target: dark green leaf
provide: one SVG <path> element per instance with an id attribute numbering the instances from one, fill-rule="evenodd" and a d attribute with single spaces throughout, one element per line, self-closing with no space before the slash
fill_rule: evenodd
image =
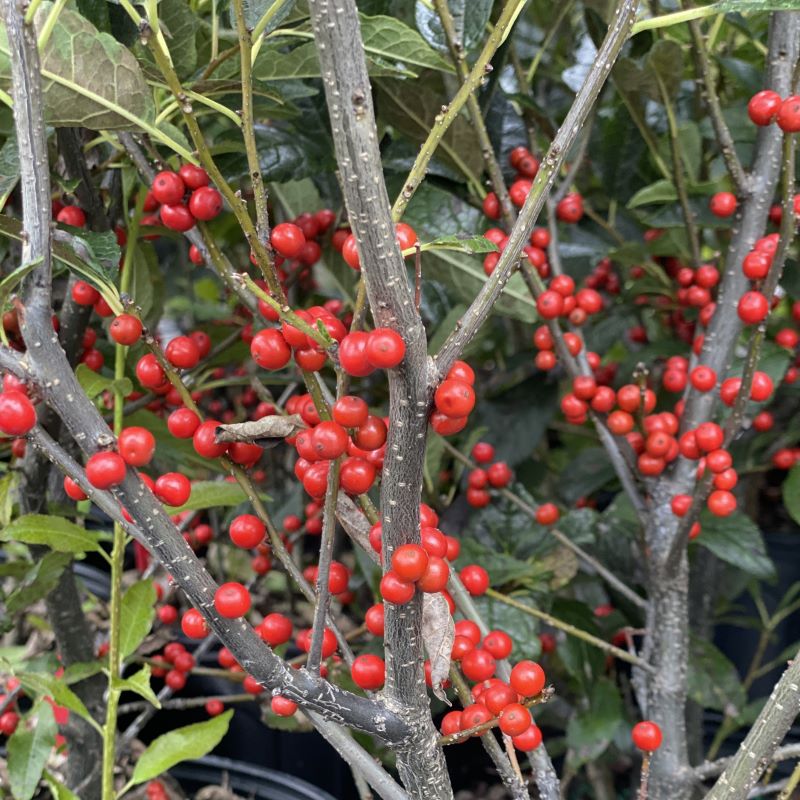
<path id="1" fill-rule="evenodd" d="M 158 8 L 159 24 L 164 34 L 174 66 L 179 78 L 183 79 L 189 77 L 195 70 L 197 66 L 196 34 L 200 24 L 198 18 L 186 0 L 159 0 Z"/>
<path id="2" fill-rule="evenodd" d="M 19 162 L 16 137 L 12 132 L 8 137 L 0 150 L 0 208 L 4 207 L 6 201 L 16 185 L 19 179 Z"/>
<path id="3" fill-rule="evenodd" d="M 590 447 L 582 450 L 564 470 L 564 476 L 568 478 L 561 483 L 560 489 L 562 497 L 570 505 L 581 497 L 588 495 L 600 488 L 615 478 L 615 471 L 605 450 L 599 447 Z"/>
<path id="4" fill-rule="evenodd" d="M 181 761 L 199 758 L 210 752 L 224 738 L 234 711 L 230 710 L 204 722 L 178 728 L 155 739 L 140 757 L 130 782 L 133 786 L 157 777 Z"/>
<path id="5" fill-rule="evenodd" d="M 244 0 L 244 14 L 247 25 L 250 29 L 255 28 L 265 14 L 269 13 L 269 20 L 264 28 L 264 33 L 267 35 L 277 28 L 291 13 L 295 4 L 295 0 Z"/>
<path id="6" fill-rule="evenodd" d="M 120 640 L 120 651 L 123 659 L 134 653 L 150 631 L 155 613 L 156 595 L 155 588 L 151 580 L 142 580 L 132 585 L 123 596 L 121 605 Z"/>
<path id="7" fill-rule="evenodd" d="M 55 744 L 55 738 L 58 731 L 52 709 L 48 703 L 39 701 L 31 712 L 36 718 L 36 724 L 30 727 L 22 723 L 8 741 L 8 774 L 12 796 L 17 800 L 30 800 L 35 793 L 46 763 Z"/>
<path id="8" fill-rule="evenodd" d="M 670 203 L 677 201 L 677 191 L 672 181 L 663 179 L 652 184 L 637 191 L 627 204 L 627 208 L 635 208 L 643 205 L 652 204 Z"/>
<path id="9" fill-rule="evenodd" d="M 537 619 L 511 606 L 487 597 L 478 597 L 473 600 L 478 608 L 482 618 L 490 629 L 498 629 L 507 632 L 512 638 L 514 642 L 514 649 L 511 656 L 512 660 L 538 658 L 540 651 L 540 643 L 538 637 L 540 624 Z M 525 601 L 524 596 L 516 596 L 520 600 Z"/>
<path id="10" fill-rule="evenodd" d="M 793 520 L 800 525 L 800 463 L 796 463 L 789 472 L 783 484 L 783 501 L 786 508 Z"/>
<path id="11" fill-rule="evenodd" d="M 484 37 L 493 6 L 493 0 L 449 0 L 448 4 L 453 20 L 457 38 L 461 43 L 465 51 L 470 51 L 480 43 Z M 421 34 L 430 45 L 444 52 L 448 51 L 446 39 L 437 12 L 427 4 L 417 0 L 415 7 L 416 24 Z"/>
<path id="12" fill-rule="evenodd" d="M 73 557 L 68 553 L 49 552 L 40 560 L 30 568 L 22 581 L 6 600 L 6 610 L 10 615 L 25 608 L 46 596 L 57 584 L 61 574 L 71 561 Z"/>
<path id="13" fill-rule="evenodd" d="M 45 545 L 58 552 L 74 554 L 101 551 L 97 538 L 82 527 L 62 517 L 48 515 L 28 514 L 14 520 L 0 532 L 0 541 L 18 541 L 26 544 Z"/>
<path id="14" fill-rule="evenodd" d="M 767 553 L 761 532 L 752 520 L 746 515 L 739 511 L 727 517 L 718 517 L 709 513 L 703 514 L 702 521 L 702 531 L 695 541 L 699 545 L 707 548 L 722 560 L 756 577 L 767 580 L 775 576 L 775 568 Z"/>
<path id="15" fill-rule="evenodd" d="M 423 252 L 434 250 L 448 250 L 471 254 L 480 254 L 499 251 L 496 244 L 483 236 L 477 235 L 464 234 L 462 235 L 452 235 L 442 236 L 429 242 L 422 244 L 420 248 Z"/>
<path id="16" fill-rule="evenodd" d="M 703 707 L 728 712 L 734 715 L 743 708 L 746 702 L 746 696 L 735 667 L 712 643 L 701 639 L 692 638 L 690 644 L 690 653 L 688 675 L 688 689 L 690 698 Z"/>
<path id="17" fill-rule="evenodd" d="M 148 123 L 153 119 L 152 96 L 135 56 L 109 34 L 98 31 L 93 24 L 79 13 L 63 7 L 42 55 L 43 85 L 46 120 L 54 126 L 82 126 L 94 129 L 130 129 L 138 126 L 120 113 L 120 109 Z M 0 29 L 0 81 L 9 79 L 8 45 L 4 29 Z M 39 7 L 35 17 L 36 29 L 40 30 L 53 8 L 53 3 L 46 0 Z"/>
<path id="18" fill-rule="evenodd" d="M 611 742 L 618 728 L 623 722 L 623 707 L 618 688 L 609 679 L 602 679 L 593 684 L 588 700 L 588 708 L 580 711 L 570 719 L 566 733 L 568 746 L 573 753 L 572 766 L 577 767 L 590 761 L 596 760 L 605 750 Z"/>

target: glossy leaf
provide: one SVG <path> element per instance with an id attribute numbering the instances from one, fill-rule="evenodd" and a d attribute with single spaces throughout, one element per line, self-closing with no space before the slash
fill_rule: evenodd
<path id="1" fill-rule="evenodd" d="M 17 800 L 31 800 L 36 791 L 40 779 L 55 742 L 57 728 L 53 711 L 47 702 L 39 702 L 31 712 L 36 718 L 36 723 L 31 728 L 22 723 L 9 739 L 7 745 L 8 754 L 7 758 L 8 774 L 12 796 Z"/>
<path id="2" fill-rule="evenodd" d="M 150 631 L 155 614 L 156 594 L 154 584 L 148 580 L 143 580 L 134 584 L 124 593 L 121 604 L 120 619 L 120 651 L 123 659 L 134 653 Z"/>
<path id="3" fill-rule="evenodd" d="M 58 552 L 75 554 L 101 551 L 97 538 L 82 527 L 62 517 L 36 514 L 28 514 L 17 518 L 0 531 L 0 541 L 17 541 L 33 545 L 45 545 Z"/>

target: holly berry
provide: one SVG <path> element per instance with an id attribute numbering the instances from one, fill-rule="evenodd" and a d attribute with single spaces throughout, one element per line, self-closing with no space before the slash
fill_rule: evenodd
<path id="1" fill-rule="evenodd" d="M 340 470 L 340 486 L 349 494 L 356 495 L 365 494 L 372 486 L 376 477 L 376 470 L 374 466 L 366 460 L 357 457 L 353 457 L 345 460 L 342 464 Z"/>
<path id="2" fill-rule="evenodd" d="M 126 475 L 126 462 L 118 453 L 110 452 L 100 452 L 94 454 L 88 460 L 85 468 L 87 480 L 96 488 L 105 490 L 122 483 Z"/>
<path id="3" fill-rule="evenodd" d="M 190 369 L 194 367 L 199 363 L 200 357 L 200 353 L 199 348 L 195 340 L 188 336 L 179 336 L 171 339 L 165 350 L 165 356 L 172 366 L 181 369 Z"/>
<path id="4" fill-rule="evenodd" d="M 750 100 L 748 104 L 748 114 L 752 122 L 759 126 L 766 126 L 772 123 L 776 118 L 781 108 L 782 100 L 779 94 L 771 90 L 763 90 L 754 95 Z"/>
<path id="5" fill-rule="evenodd" d="M 87 499 L 87 496 L 76 482 L 71 477 L 65 477 L 63 482 L 64 490 L 68 497 L 77 502 Z"/>
<path id="6" fill-rule="evenodd" d="M 181 506 L 189 500 L 191 493 L 191 483 L 186 476 L 176 472 L 172 472 L 160 476 L 155 482 L 154 493 L 158 499 L 167 505 L 175 507 Z"/>
<path id="7" fill-rule="evenodd" d="M 271 233 L 270 240 L 272 246 L 279 254 L 285 258 L 295 258 L 301 253 L 306 242 L 306 239 L 301 228 L 292 223 L 281 223 L 273 228 Z"/>
<path id="8" fill-rule="evenodd" d="M 634 726 L 631 733 L 631 737 L 635 746 L 639 749 L 649 753 L 657 750 L 661 746 L 662 740 L 662 733 L 658 725 L 651 721 L 641 721 Z"/>
<path id="9" fill-rule="evenodd" d="M 113 341 L 121 345 L 131 346 L 137 342 L 141 337 L 143 328 L 139 319 L 129 314 L 120 314 L 111 323 L 109 327 L 109 334 Z"/>
<path id="10" fill-rule="evenodd" d="M 276 647 L 290 640 L 293 631 L 293 627 L 291 621 L 283 615 L 278 613 L 271 613 L 265 617 L 257 629 L 260 637 L 268 644 L 272 647 Z"/>
<path id="11" fill-rule="evenodd" d="M 497 659 L 501 660 L 507 658 L 513 650 L 513 641 L 509 635 L 503 631 L 499 630 L 492 630 L 484 638 L 483 647 L 487 650 Z"/>
<path id="12" fill-rule="evenodd" d="M 201 613 L 195 609 L 189 609 L 184 614 L 181 621 L 181 627 L 184 634 L 191 639 L 201 639 L 206 637 L 210 632 L 207 622 Z"/>
<path id="13" fill-rule="evenodd" d="M 156 443 L 155 438 L 151 432 L 145 428 L 137 426 L 132 426 L 121 430 L 118 441 L 118 451 L 128 465 L 136 467 L 142 467 L 149 463 L 155 450 Z"/>
<path id="14" fill-rule="evenodd" d="M 531 752 L 540 746 L 543 739 L 541 731 L 535 723 L 532 723 L 526 731 L 512 738 L 512 742 L 515 748 L 523 752 Z"/>
<path id="15" fill-rule="evenodd" d="M 429 555 L 421 545 L 413 544 L 405 544 L 398 547 L 392 555 L 391 564 L 392 569 L 402 580 L 414 582 L 422 578 L 428 567 Z"/>
<path id="16" fill-rule="evenodd" d="M 367 357 L 366 349 L 370 334 L 362 331 L 356 331 L 345 336 L 339 344 L 339 358 L 342 369 L 348 374 L 354 377 L 364 377 L 373 372 L 375 368 L 370 362 Z"/>
<path id="17" fill-rule="evenodd" d="M 250 345 L 251 354 L 254 360 L 260 367 L 271 370 L 278 370 L 284 368 L 288 363 L 291 357 L 291 350 L 280 331 L 276 329 L 266 329 L 256 333 Z"/>
<path id="18" fill-rule="evenodd" d="M 381 688 L 385 681 L 385 661 L 376 655 L 368 654 L 356 656 L 351 667 L 351 676 L 356 685 L 365 690 L 376 690 Z"/>
<path id="19" fill-rule="evenodd" d="M 222 196 L 215 188 L 207 186 L 203 186 L 193 191 L 189 200 L 189 210 L 195 218 L 204 221 L 209 221 L 217 217 L 222 210 L 223 206 Z"/>
<path id="20" fill-rule="evenodd" d="M 189 210 L 187 206 L 181 203 L 171 205 L 161 205 L 159 212 L 159 216 L 162 223 L 167 228 L 180 232 L 185 232 L 191 229 L 195 224 L 195 218 Z"/>
<path id="21" fill-rule="evenodd" d="M 466 416 L 473 410 L 475 403 L 475 392 L 471 385 L 463 381 L 454 379 L 449 379 L 443 381 L 437 388 L 433 398 L 436 408 L 444 415 L 451 418 L 461 418 Z"/>
<path id="22" fill-rule="evenodd" d="M 200 424 L 200 418 L 195 412 L 187 408 L 180 408 L 172 412 L 167 419 L 167 426 L 170 433 L 176 438 L 185 439 L 192 437 Z"/>
<path id="23" fill-rule="evenodd" d="M 528 709 L 519 703 L 511 703 L 504 708 L 500 715 L 499 722 L 499 726 L 503 733 L 513 737 L 521 734 L 529 728 L 532 722 L 531 715 Z"/>
<path id="24" fill-rule="evenodd" d="M 377 603 L 369 608 L 365 614 L 365 624 L 370 633 L 375 636 L 382 637 L 385 631 L 385 613 L 383 603 Z"/>
<path id="25" fill-rule="evenodd" d="M 0 393 L 0 431 L 9 436 L 24 436 L 34 427 L 37 421 L 36 410 L 27 395 L 20 391 L 13 390 Z"/>
<path id="26" fill-rule="evenodd" d="M 491 486 L 495 488 L 502 488 L 508 485 L 511 481 L 513 474 L 510 467 L 504 462 L 500 461 L 490 465 L 486 472 L 488 481 Z"/>
<path id="27" fill-rule="evenodd" d="M 732 192 L 718 192 L 711 197 L 709 204 L 710 212 L 718 217 L 725 218 L 732 216 L 735 212 L 738 204 L 736 197 Z"/>
<path id="28" fill-rule="evenodd" d="M 777 125 L 786 133 L 795 133 L 800 132 L 800 95 L 793 95 L 783 100 L 776 118 Z"/>
<path id="29" fill-rule="evenodd" d="M 266 532 L 265 526 L 258 517 L 250 514 L 243 514 L 236 517 L 231 523 L 229 529 L 229 535 L 233 543 L 237 546 L 246 549 L 252 549 L 259 545 L 264 539 Z"/>
<path id="30" fill-rule="evenodd" d="M 332 415 L 335 422 L 346 428 L 358 428 L 366 422 L 369 415 L 369 410 L 367 404 L 363 399 L 353 396 L 344 396 L 336 400 L 332 408 Z"/>
<path id="31" fill-rule="evenodd" d="M 489 587 L 490 580 L 487 571 L 478 564 L 468 565 L 468 566 L 461 570 L 459 576 L 467 591 L 473 596 L 479 596 L 484 594 Z"/>
<path id="32" fill-rule="evenodd" d="M 86 282 L 79 280 L 74 283 L 71 290 L 71 297 L 76 304 L 83 306 L 92 306 L 100 299 L 100 293 L 92 286 Z"/>
<path id="33" fill-rule="evenodd" d="M 526 697 L 533 697 L 539 695 L 543 689 L 546 681 L 545 674 L 541 667 L 537 663 L 527 660 L 518 663 L 512 668 L 509 681 L 512 688 L 519 694 Z"/>
<path id="34" fill-rule="evenodd" d="M 214 604 L 217 611 L 220 615 L 226 618 L 237 618 L 246 614 L 249 610 L 251 606 L 251 599 L 250 594 L 246 587 L 239 583 L 235 582 L 229 582 L 221 585 L 217 590 L 214 597 Z"/>
<path id="35" fill-rule="evenodd" d="M 748 325 L 757 324 L 761 322 L 766 317 L 769 312 L 769 304 L 766 297 L 760 292 L 756 291 L 748 291 L 741 296 L 737 308 L 738 315 L 743 322 Z"/>
<path id="36" fill-rule="evenodd" d="M 556 205 L 556 214 L 559 220 L 563 222 L 572 224 L 577 222 L 583 217 L 584 211 L 583 200 L 581 195 L 577 193 L 569 193 Z"/>
<path id="37" fill-rule="evenodd" d="M 271 698 L 270 705 L 271 709 L 276 715 L 284 717 L 290 717 L 296 712 L 298 707 L 296 703 L 293 701 L 280 695 L 276 695 Z"/>
<path id="38" fill-rule="evenodd" d="M 413 597 L 415 593 L 415 587 L 413 583 L 404 580 L 392 570 L 385 573 L 380 583 L 380 590 L 382 598 L 387 602 L 397 605 L 401 605 L 410 601 Z"/>
<path id="39" fill-rule="evenodd" d="M 733 513 L 736 509 L 737 503 L 735 496 L 730 491 L 717 489 L 708 496 L 707 504 L 709 511 L 716 516 L 722 517 L 726 517 Z"/>
<path id="40" fill-rule="evenodd" d="M 560 514 L 558 507 L 552 503 L 544 503 L 537 508 L 535 516 L 538 523 L 542 525 L 552 525 L 559 521 Z"/>
<path id="41" fill-rule="evenodd" d="M 461 667 L 464 674 L 468 679 L 475 682 L 487 680 L 494 675 L 496 668 L 496 661 L 489 651 L 481 648 L 474 648 L 464 655 L 461 661 Z"/>
<path id="42" fill-rule="evenodd" d="M 184 196 L 186 189 L 184 182 L 180 175 L 172 171 L 162 171 L 155 176 L 150 190 L 153 196 L 157 202 L 163 205 L 173 205 L 181 202 Z"/>
<path id="43" fill-rule="evenodd" d="M 203 186 L 207 186 L 209 182 L 209 177 L 206 171 L 202 168 L 192 164 L 188 163 L 181 166 L 177 172 L 188 190 L 195 190 Z"/>
<path id="44" fill-rule="evenodd" d="M 368 363 L 375 368 L 389 369 L 397 367 L 401 362 L 405 354 L 405 344 L 401 336 L 393 330 L 386 328 L 376 328 L 368 334 L 365 349 L 365 353 Z"/>
<path id="45" fill-rule="evenodd" d="M 216 432 L 219 422 L 215 420 L 207 420 L 198 426 L 193 435 L 193 445 L 196 452 L 201 456 L 205 458 L 218 458 L 224 455 L 228 449 L 228 443 L 218 443 L 216 440 Z"/>
<path id="46" fill-rule="evenodd" d="M 82 209 L 77 206 L 69 205 L 60 210 L 56 218 L 58 222 L 75 227 L 84 227 L 86 223 L 86 216 Z"/>

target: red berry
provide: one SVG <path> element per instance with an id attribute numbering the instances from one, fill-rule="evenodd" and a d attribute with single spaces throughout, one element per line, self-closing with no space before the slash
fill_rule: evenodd
<path id="1" fill-rule="evenodd" d="M 120 484 L 126 476 L 126 463 L 118 453 L 110 452 L 99 452 L 90 457 L 86 465 L 86 476 L 90 483 L 96 488 L 104 490 Z"/>
<path id="2" fill-rule="evenodd" d="M 391 568 L 401 579 L 411 582 L 415 582 L 423 577 L 427 569 L 429 559 L 428 554 L 421 545 L 413 544 L 404 544 L 396 549 L 391 558 Z"/>
<path id="3" fill-rule="evenodd" d="M 332 414 L 335 422 L 347 428 L 357 428 L 365 423 L 369 415 L 369 411 L 367 403 L 361 398 L 353 396 L 345 396 L 337 399 L 332 408 Z"/>
<path id="4" fill-rule="evenodd" d="M 415 593 L 415 587 L 413 583 L 401 579 L 397 574 L 391 571 L 385 573 L 380 583 L 380 587 L 381 595 L 385 601 L 398 605 L 404 604 L 410 601 L 413 597 Z"/>
<path id="5" fill-rule="evenodd" d="M 271 370 L 279 370 L 287 365 L 291 357 L 291 351 L 280 331 L 276 329 L 266 329 L 256 333 L 250 345 L 251 354 L 254 360 L 260 367 Z"/>
<path id="6" fill-rule="evenodd" d="M 368 334 L 368 338 L 366 343 L 365 354 L 369 364 L 375 368 L 389 369 L 399 366 L 405 354 L 405 344 L 401 336 L 393 330 L 386 328 L 377 328 Z"/>
<path id="7" fill-rule="evenodd" d="M 765 319 L 769 312 L 769 304 L 765 296 L 761 293 L 757 291 L 748 291 L 740 298 L 737 309 L 740 319 L 746 324 L 756 324 Z"/>
<path id="8" fill-rule="evenodd" d="M 0 431 L 9 436 L 24 436 L 33 428 L 37 421 L 36 410 L 26 394 L 20 391 L 13 390 L 0 393 Z"/>
<path id="9" fill-rule="evenodd" d="M 100 297 L 100 293 L 92 286 L 84 281 L 79 280 L 74 283 L 71 290 L 71 295 L 74 302 L 79 305 L 86 306 L 93 306 Z"/>
<path id="10" fill-rule="evenodd" d="M 66 206 L 60 210 L 56 218 L 58 222 L 75 227 L 84 227 L 86 223 L 86 217 L 84 211 L 77 206 Z"/>
<path id="11" fill-rule="evenodd" d="M 694 436 L 697 446 L 703 451 L 708 452 L 721 448 L 724 440 L 724 434 L 722 429 L 718 424 L 710 422 L 702 423 L 694 432 Z"/>
<path id="12" fill-rule="evenodd" d="M 142 325 L 139 319 L 129 314 L 120 314 L 111 323 L 109 327 L 109 335 L 117 344 L 129 346 L 134 344 L 140 339 L 142 332 Z"/>
<path id="13" fill-rule="evenodd" d="M 376 655 L 368 654 L 356 656 L 351 667 L 351 676 L 356 685 L 365 690 L 375 690 L 379 689 L 383 686 L 385 679 L 385 661 Z"/>
<path id="14" fill-rule="evenodd" d="M 441 556 L 428 553 L 428 561 L 425 572 L 417 581 L 417 588 L 424 593 L 434 593 L 443 591 L 446 587 L 450 574 L 450 570 L 449 566 L 443 557 L 446 553 L 446 543 L 445 545 L 445 551 Z"/>
<path id="15" fill-rule="evenodd" d="M 204 221 L 208 221 L 213 219 L 219 215 L 223 208 L 223 202 L 221 194 L 215 188 L 207 186 L 202 186 L 192 192 L 189 202 L 189 209 L 192 215 L 197 219 Z"/>
<path id="16" fill-rule="evenodd" d="M 489 576 L 486 570 L 479 565 L 473 564 L 466 567 L 461 570 L 460 575 L 461 580 L 468 592 L 474 596 L 479 596 L 484 594 L 489 586 Z"/>
<path id="17" fill-rule="evenodd" d="M 483 642 L 483 647 L 487 650 L 497 659 L 501 660 L 506 658 L 511 654 L 513 647 L 513 641 L 509 635 L 503 631 L 499 630 L 489 631 Z"/>
<path id="18" fill-rule="evenodd" d="M 182 439 L 191 438 L 200 424 L 200 418 L 195 412 L 187 408 L 180 408 L 172 412 L 167 419 L 167 426 L 169 431 L 174 437 Z"/>
<path id="19" fill-rule="evenodd" d="M 504 708 L 500 715 L 499 728 L 506 734 L 510 736 L 516 736 L 521 734 L 529 728 L 532 722 L 531 715 L 528 709 L 518 703 L 511 703 Z"/>
<path id="20" fill-rule="evenodd" d="M 217 590 L 214 597 L 214 604 L 217 611 L 220 615 L 226 618 L 237 618 L 242 616 L 249 611 L 251 604 L 250 592 L 241 583 L 229 582 L 220 586 Z"/>
<path id="21" fill-rule="evenodd" d="M 285 717 L 290 717 L 296 712 L 298 707 L 297 704 L 293 701 L 280 695 L 276 695 L 271 698 L 270 703 L 271 710 L 278 716 Z"/>
<path id="22" fill-rule="evenodd" d="M 181 623 L 181 627 L 184 634 L 188 637 L 194 639 L 201 639 L 206 637 L 209 632 L 209 628 L 205 619 L 201 613 L 195 609 L 189 609 L 184 613 Z"/>
<path id="23" fill-rule="evenodd" d="M 159 500 L 170 506 L 177 507 L 182 505 L 188 501 L 191 494 L 191 483 L 187 477 L 179 473 L 171 472 L 160 476 L 155 482 L 154 493 Z"/>
<path id="24" fill-rule="evenodd" d="M 181 232 L 185 232 L 191 229 L 195 224 L 195 219 L 188 207 L 181 203 L 171 205 L 162 205 L 159 211 L 159 216 L 162 223 L 165 227 Z"/>
<path id="25" fill-rule="evenodd" d="M 121 430 L 118 441 L 118 451 L 128 465 L 136 467 L 142 467 L 149 463 L 155 450 L 156 442 L 152 433 L 144 427 L 132 426 Z"/>
<path id="26" fill-rule="evenodd" d="M 198 426 L 193 435 L 193 445 L 196 452 L 201 456 L 205 458 L 219 458 L 227 452 L 229 444 L 216 442 L 216 432 L 219 422 L 215 420 L 207 420 Z"/>
<path id="27" fill-rule="evenodd" d="M 437 388 L 434 397 L 436 408 L 444 415 L 451 418 L 461 418 L 466 416 L 473 410 L 475 403 L 475 392 L 471 385 L 461 380 L 448 379 L 443 381 Z"/>
<path id="28" fill-rule="evenodd" d="M 800 132 L 800 95 L 793 95 L 783 100 L 777 115 L 776 121 L 781 130 L 788 133 L 795 133 Z"/>
<path id="29" fill-rule="evenodd" d="M 155 176 L 150 190 L 153 196 L 160 204 L 167 205 L 173 205 L 181 202 L 186 191 L 184 182 L 179 174 L 172 171 L 162 171 Z"/>
<path id="30" fill-rule="evenodd" d="M 261 639 L 274 648 L 290 640 L 293 628 L 291 621 L 283 615 L 278 613 L 271 613 L 262 621 L 257 630 Z"/>
<path id="31" fill-rule="evenodd" d="M 736 498 L 730 491 L 724 490 L 715 490 L 708 496 L 707 504 L 709 511 L 716 516 L 727 517 L 735 511 L 737 504 Z"/>
<path id="32" fill-rule="evenodd" d="M 544 503 L 537 508 L 535 516 L 538 523 L 542 525 L 548 525 L 555 524 L 559 519 L 560 513 L 556 505 L 552 503 Z"/>
<path id="33" fill-rule="evenodd" d="M 156 390 L 165 385 L 167 382 L 166 374 L 154 354 L 148 353 L 140 358 L 136 366 L 136 374 L 139 381 L 143 387 Z"/>
<path id="34" fill-rule="evenodd" d="M 540 694 L 545 685 L 546 679 L 544 671 L 537 663 L 528 660 L 519 662 L 512 668 L 509 682 L 512 688 L 521 695 L 528 697 L 532 697 Z"/>
<path id="35" fill-rule="evenodd" d="M 541 294 L 537 300 L 537 310 L 541 317 L 545 319 L 553 319 L 561 315 L 564 309 L 564 299 L 562 295 L 555 291 L 547 290 Z"/>
<path id="36" fill-rule="evenodd" d="M 356 457 L 352 457 L 345 460 L 342 464 L 340 470 L 340 485 L 348 494 L 357 495 L 366 493 L 372 486 L 376 477 L 376 470 L 374 466 L 366 460 Z"/>
<path id="37" fill-rule="evenodd" d="M 271 242 L 272 246 L 279 254 L 285 258 L 295 258 L 301 253 L 306 242 L 306 239 L 301 228 L 291 223 L 281 223 L 273 228 L 271 234 Z"/>
<path id="38" fill-rule="evenodd" d="M 342 368 L 346 373 L 354 377 L 365 377 L 375 370 L 367 357 L 366 349 L 370 334 L 360 331 L 356 331 L 345 336 L 339 344 L 339 357 Z"/>
<path id="39" fill-rule="evenodd" d="M 203 186 L 209 185 L 209 177 L 207 173 L 203 168 L 188 163 L 181 166 L 177 172 L 188 190 L 195 190 Z"/>
<path id="40" fill-rule="evenodd" d="M 506 463 L 501 461 L 490 465 L 486 472 L 489 484 L 495 488 L 502 488 L 506 486 L 510 483 L 513 474 L 510 468 Z"/>
<path id="41" fill-rule="evenodd" d="M 576 223 L 582 218 L 584 211 L 583 200 L 580 194 L 576 193 L 569 193 L 558 204 L 556 208 L 556 214 L 559 220 L 568 223 Z"/>
<path id="42" fill-rule="evenodd" d="M 495 453 L 495 449 L 491 444 L 484 442 L 478 442 L 473 447 L 471 453 L 473 459 L 478 463 L 489 463 L 494 459 Z"/>
<path id="43" fill-rule="evenodd" d="M 735 213 L 737 206 L 737 200 L 735 195 L 730 192 L 718 192 L 712 196 L 709 203 L 709 207 L 711 211 L 715 216 L 723 218 L 730 217 Z"/>
<path id="44" fill-rule="evenodd" d="M 481 648 L 474 648 L 464 655 L 461 661 L 461 667 L 464 674 L 469 680 L 476 682 L 486 680 L 490 678 L 494 675 L 496 667 L 496 660 L 489 651 Z"/>
<path id="45" fill-rule="evenodd" d="M 662 733 L 659 727 L 656 723 L 649 721 L 643 721 L 636 724 L 632 730 L 631 737 L 634 744 L 637 748 L 646 752 L 653 752 L 661 746 L 662 740 Z"/>
<path id="46" fill-rule="evenodd" d="M 265 526 L 257 516 L 249 514 L 243 514 L 234 518 L 229 527 L 229 535 L 233 543 L 238 547 L 246 549 L 252 549 L 259 545 L 264 539 L 266 532 Z"/>
<path id="47" fill-rule="evenodd" d="M 541 731 L 535 723 L 532 723 L 525 732 L 512 738 L 512 742 L 515 748 L 523 752 L 529 752 L 534 750 L 539 747 L 542 742 L 542 736 Z"/>
<path id="48" fill-rule="evenodd" d="M 385 613 L 383 603 L 377 603 L 369 608 L 365 614 L 365 625 L 371 634 L 382 637 L 385 631 L 384 622 Z"/>
<path id="49" fill-rule="evenodd" d="M 67 476 L 64 479 L 64 490 L 68 497 L 77 502 L 87 499 L 87 496 L 80 487 L 74 480 Z"/>
<path id="50" fill-rule="evenodd" d="M 748 104 L 748 113 L 750 118 L 753 123 L 759 126 L 766 126 L 772 123 L 776 118 L 781 108 L 782 100 L 779 94 L 771 90 L 763 90 L 754 95 L 750 100 Z"/>
<path id="51" fill-rule="evenodd" d="M 494 192 L 489 192 L 484 199 L 482 206 L 484 214 L 491 219 L 495 220 L 500 218 L 501 212 L 499 200 L 497 196 Z"/>

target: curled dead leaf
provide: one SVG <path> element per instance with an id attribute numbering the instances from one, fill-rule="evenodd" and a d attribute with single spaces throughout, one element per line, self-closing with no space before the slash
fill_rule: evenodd
<path id="1" fill-rule="evenodd" d="M 432 691 L 437 698 L 449 704 L 442 687 L 443 682 L 449 674 L 452 648 L 455 635 L 455 627 L 452 619 L 447 601 L 441 593 L 426 594 L 423 597 L 422 632 L 424 645 L 431 665 L 431 677 Z"/>
<path id="2" fill-rule="evenodd" d="M 243 442 L 256 444 L 262 447 L 270 447 L 276 445 L 281 440 L 294 435 L 307 427 L 300 415 L 268 415 L 258 420 L 240 423 L 224 424 L 217 426 L 216 433 L 216 442 Z"/>

